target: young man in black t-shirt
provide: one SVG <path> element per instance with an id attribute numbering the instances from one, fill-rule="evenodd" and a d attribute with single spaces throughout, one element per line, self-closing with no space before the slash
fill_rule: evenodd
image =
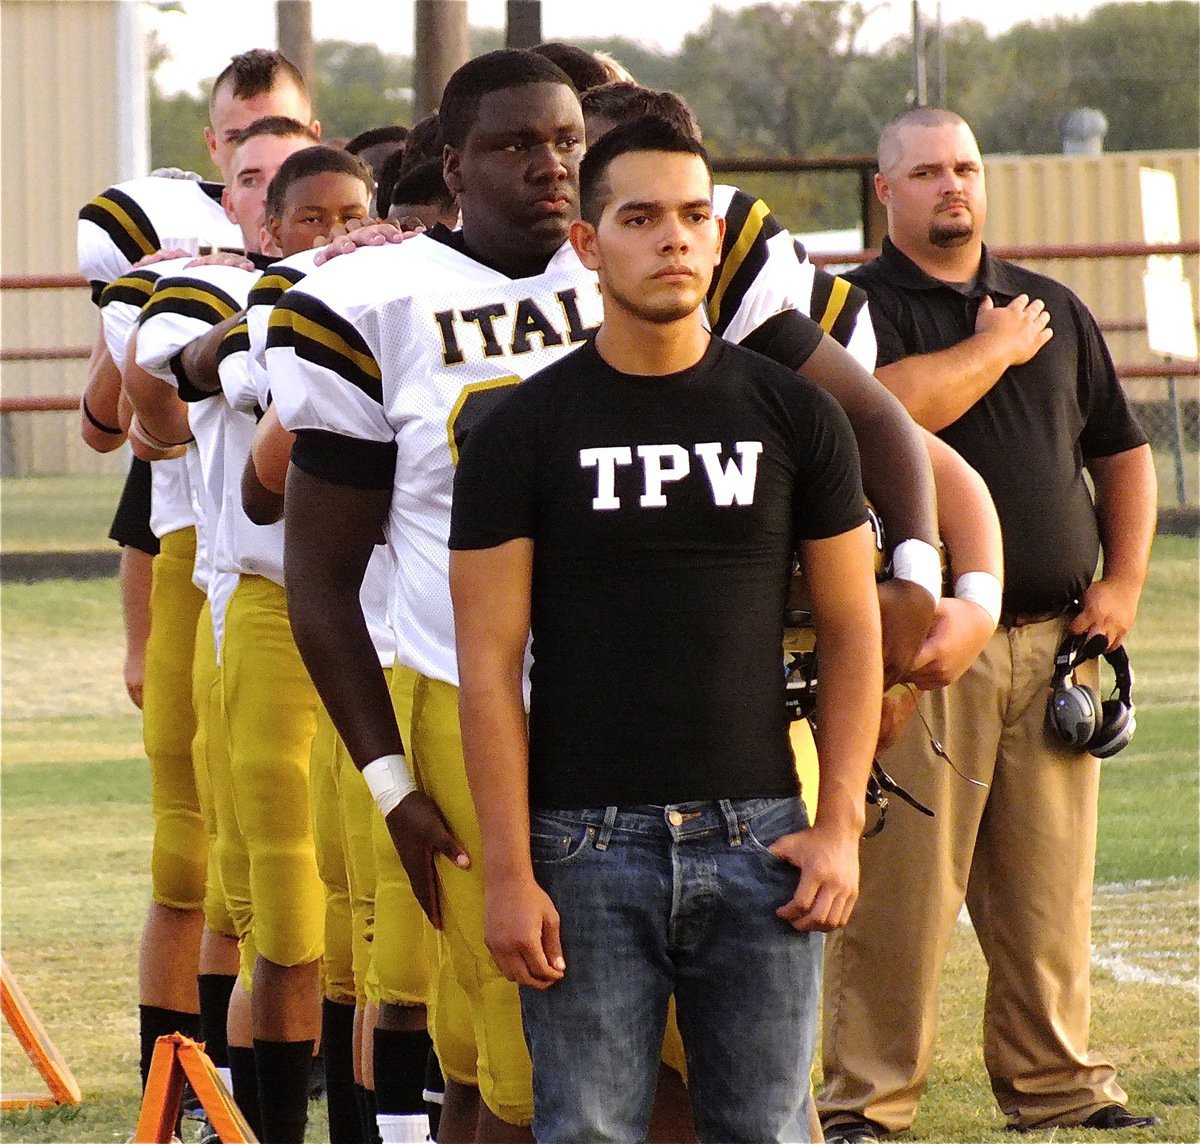
<path id="1" fill-rule="evenodd" d="M 534 1131 L 538 1140 L 645 1138 L 670 995 L 676 997 L 698 1130 L 705 1140 L 776 1140 L 803 1131 L 821 952 L 819 933 L 846 924 L 857 896 L 858 846 L 882 680 L 878 605 L 854 439 L 837 403 L 786 368 L 708 335 L 700 309 L 720 248 L 721 224 L 712 214 L 712 174 L 702 147 L 662 120 L 646 118 L 614 130 L 583 160 L 581 220 L 570 229 L 580 259 L 599 272 L 606 318 L 595 339 L 517 388 L 466 440 L 456 478 L 450 545 L 467 769 L 482 830 L 487 945 L 504 974 L 518 983 L 534 1068 Z M 780 660 L 783 606 L 794 555 L 806 569 L 822 650 L 820 811 L 808 829 L 789 752 Z M 529 730 L 521 691 L 526 643 L 533 632 Z"/>

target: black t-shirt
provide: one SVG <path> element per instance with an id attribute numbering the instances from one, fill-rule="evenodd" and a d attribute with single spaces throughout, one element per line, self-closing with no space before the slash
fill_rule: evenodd
<path id="1" fill-rule="evenodd" d="M 1049 278 L 990 256 L 985 246 L 976 282 L 960 287 L 930 277 L 885 238 L 881 256 L 846 276 L 867 291 L 878 344 L 878 365 L 888 365 L 907 356 L 944 350 L 972 336 L 980 300 L 986 293 L 999 308 L 1023 293 L 1045 302 L 1054 336 L 1027 364 L 1011 367 L 978 402 L 938 434 L 981 473 L 994 499 L 1003 529 L 1005 570 L 1004 608 L 1012 613 L 1040 612 L 1063 606 L 1081 595 L 1095 574 L 1100 545 L 1096 516 L 1083 473 L 1086 459 L 1111 455 L 1145 444 L 1146 439 L 1129 408 L 1094 317 L 1069 289 Z"/>
<path id="2" fill-rule="evenodd" d="M 482 549 L 525 536 L 534 540 L 530 746 L 530 803 L 539 808 L 667 803 L 712 798 L 786 797 L 797 792 L 784 711 L 781 660 L 782 616 L 793 555 L 799 542 L 842 534 L 865 520 L 857 450 L 847 419 L 835 401 L 815 385 L 757 354 L 714 337 L 698 365 L 672 376 L 642 377 L 617 373 L 589 342 L 519 386 L 468 436 L 456 474 L 450 543 L 453 549 Z"/>

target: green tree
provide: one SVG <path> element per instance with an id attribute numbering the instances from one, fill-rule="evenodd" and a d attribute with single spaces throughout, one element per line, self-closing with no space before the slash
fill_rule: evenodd
<path id="1" fill-rule="evenodd" d="M 313 85 L 314 104 L 326 139 L 348 139 L 366 129 L 391 124 L 412 125 L 412 58 L 382 52 L 377 45 L 339 41 L 319 41 L 315 46 L 316 81 Z"/>

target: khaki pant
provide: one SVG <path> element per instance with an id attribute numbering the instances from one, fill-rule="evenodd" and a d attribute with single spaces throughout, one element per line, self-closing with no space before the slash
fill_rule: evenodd
<path id="1" fill-rule="evenodd" d="M 824 1087 L 817 1100 L 823 1121 L 845 1112 L 865 1116 L 892 1132 L 909 1128 L 927 1079 L 934 1048 L 938 985 L 948 944 L 964 899 L 989 969 L 983 1021 L 984 1059 L 998 1104 L 1013 1126 L 1030 1127 L 1046 1121 L 1076 1125 L 1104 1104 L 1126 1102 L 1110 1063 L 1088 1052 L 1090 1009 L 1090 928 L 1099 781 L 1099 761 L 1064 746 L 1046 730 L 1045 712 L 1054 657 L 1066 623 L 1061 619 L 996 632 L 971 670 L 947 689 L 922 695 L 920 710 L 960 771 L 989 785 L 970 785 L 932 752 L 927 732 L 916 716 L 882 761 L 886 770 L 937 813 L 931 821 L 895 799 L 884 831 L 863 843 L 861 895 L 849 927 L 828 939 L 825 963 L 823 1046 Z M 1077 682 L 1097 686 L 1098 666 L 1094 661 L 1077 674 Z"/>

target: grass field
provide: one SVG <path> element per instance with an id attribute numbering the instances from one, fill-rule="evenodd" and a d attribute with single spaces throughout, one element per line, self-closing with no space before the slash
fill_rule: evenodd
<path id="1" fill-rule="evenodd" d="M 121 626 L 114 580 L 0 587 L 2 756 L 2 933 L 4 957 L 85 1091 L 81 1110 L 9 1112 L 0 1117 L 0 1136 L 6 1141 L 125 1141 L 137 1120 L 136 947 L 146 902 L 150 826 L 147 766 L 141 751 L 139 721 L 121 686 Z M 1133 1105 L 1160 1115 L 1159 1128 L 1131 1133 L 1087 1133 L 1088 1140 L 1196 1141 L 1200 1136 L 1197 1102 L 1198 768 L 1197 556 L 1195 541 L 1167 537 L 1157 540 L 1151 578 L 1131 650 L 1137 669 L 1138 734 L 1130 748 L 1104 767 L 1094 933 L 1093 1043 L 1116 1061 Z M 1009 1142 L 985 1079 L 978 1042 L 984 966 L 966 925 L 955 936 L 943 984 L 937 1060 L 917 1122 L 904 1139 Z M 7 1028 L 0 1032 L 0 1084 L 5 1092 L 34 1090 L 39 1082 Z M 326 1140 L 323 1114 L 314 1105 L 309 1140 Z"/>

